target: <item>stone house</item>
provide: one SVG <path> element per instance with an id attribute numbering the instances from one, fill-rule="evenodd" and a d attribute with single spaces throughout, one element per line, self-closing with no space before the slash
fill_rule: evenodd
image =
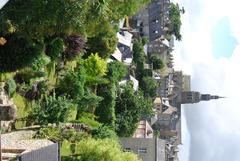
<path id="1" fill-rule="evenodd" d="M 142 159 L 144 161 L 166 161 L 166 152 L 165 154 L 166 143 L 165 141 L 157 138 L 120 138 L 120 143 L 125 151 L 129 151 L 133 152 L 138 155 L 138 157 Z"/>

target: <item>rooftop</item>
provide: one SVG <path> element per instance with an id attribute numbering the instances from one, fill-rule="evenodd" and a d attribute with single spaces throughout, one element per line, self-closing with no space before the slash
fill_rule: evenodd
<path id="1" fill-rule="evenodd" d="M 24 131 L 10 132 L 12 133 L 2 134 L 1 137 L 1 141 L 3 154 L 3 158 L 5 161 L 9 161 L 8 160 L 16 157 L 19 155 L 33 151 L 50 145 L 54 144 L 52 141 L 44 139 L 41 140 L 33 139 L 33 137 L 36 133 L 35 131 L 27 130 L 22 130 Z"/>

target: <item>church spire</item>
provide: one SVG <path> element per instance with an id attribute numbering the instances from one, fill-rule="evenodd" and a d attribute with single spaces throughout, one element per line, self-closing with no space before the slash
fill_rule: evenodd
<path id="1" fill-rule="evenodd" d="M 226 97 L 221 97 L 216 95 L 204 94 L 199 93 L 201 92 L 191 91 L 183 91 L 181 95 L 181 104 L 190 104 L 197 103 L 203 101 L 207 101 L 217 99 L 224 98 Z"/>
<path id="2" fill-rule="evenodd" d="M 220 96 L 215 95 L 205 94 L 201 94 L 201 101 L 208 101 L 214 99 L 225 98 Z"/>

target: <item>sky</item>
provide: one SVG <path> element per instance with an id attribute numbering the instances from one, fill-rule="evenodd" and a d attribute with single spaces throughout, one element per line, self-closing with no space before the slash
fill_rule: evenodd
<path id="1" fill-rule="evenodd" d="M 190 74 L 192 78 L 191 82 L 192 90 L 198 91 L 205 93 L 217 94 L 221 96 L 225 96 L 228 98 L 207 102 L 202 102 L 198 104 L 183 106 L 183 123 L 182 127 L 183 139 L 183 144 L 180 148 L 180 157 L 181 161 L 240 161 L 240 98 L 239 94 L 240 88 L 240 43 L 240 29 L 239 12 L 240 0 L 230 0 L 226 1 L 220 0 L 174 0 L 184 7 L 186 11 L 182 18 L 182 32 L 183 38 L 181 42 L 176 42 L 175 47 L 174 56 L 175 68 L 179 70 L 183 70 L 185 74 Z"/>

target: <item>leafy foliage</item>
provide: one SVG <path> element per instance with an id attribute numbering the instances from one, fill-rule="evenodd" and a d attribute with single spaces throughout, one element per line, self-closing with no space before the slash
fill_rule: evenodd
<path id="1" fill-rule="evenodd" d="M 145 61 L 146 61 L 144 52 L 143 43 L 141 39 L 140 40 L 136 40 L 133 44 L 133 61 L 136 63 L 137 69 L 136 68 L 137 79 L 141 82 L 143 76 L 144 66 Z"/>
<path id="2" fill-rule="evenodd" d="M 62 140 L 61 135 L 61 130 L 59 128 L 49 127 L 45 127 L 43 128 L 42 128 L 39 130 L 37 136 L 36 134 L 36 138 L 45 139 L 47 139 L 55 141 L 60 141 Z"/>
<path id="3" fill-rule="evenodd" d="M 131 85 L 127 83 L 127 85 L 119 89 L 118 94 L 118 96 L 116 102 L 116 109 L 115 107 L 116 113 L 116 119 L 117 117 L 116 124 L 116 131 L 119 136 L 123 137 L 127 137 L 132 135 L 136 129 L 137 125 L 140 120 L 140 118 L 146 115 L 151 115 L 152 113 L 152 101 L 143 97 L 142 93 L 140 92 L 135 93 Z"/>
<path id="4" fill-rule="evenodd" d="M 96 122 L 96 116 L 94 114 L 85 112 L 81 112 L 79 118 L 76 118 L 78 119 L 70 122 L 77 123 L 82 123 L 93 128 L 97 128 L 101 126 L 101 122 L 100 124 L 97 120 Z"/>
<path id="5" fill-rule="evenodd" d="M 171 23 L 170 29 L 170 33 L 174 35 L 175 36 L 177 40 L 181 40 L 182 38 L 182 36 L 180 32 L 181 32 L 181 24 L 182 26 L 181 19 L 181 12 L 178 4 L 171 3 L 170 8 L 169 16 Z"/>
<path id="6" fill-rule="evenodd" d="M 107 69 L 107 64 L 105 60 L 98 56 L 100 55 L 97 54 L 91 54 L 85 61 L 84 59 L 83 65 L 86 71 L 86 74 L 91 77 L 98 77 L 98 76 L 100 77 L 106 75 Z"/>
<path id="7" fill-rule="evenodd" d="M 112 82 L 108 84 L 103 86 L 104 85 L 99 86 L 98 89 L 98 95 L 102 97 L 103 97 L 103 101 L 100 102 L 96 109 L 95 113 L 98 118 L 96 119 L 99 121 L 103 123 L 112 127 L 115 127 L 116 116 L 115 114 L 116 96 L 116 86 L 115 82 Z"/>
<path id="8" fill-rule="evenodd" d="M 46 54 L 53 60 L 57 60 L 62 58 L 62 54 L 64 51 L 64 46 L 65 44 L 63 39 L 59 37 L 55 37 L 55 38 L 48 40 L 50 42 L 47 42 L 46 50 Z"/>
<path id="9" fill-rule="evenodd" d="M 31 113 L 30 116 L 36 124 L 45 125 L 49 123 L 57 123 L 66 121 L 68 118 L 69 113 L 72 108 L 73 108 L 73 104 L 68 100 L 64 97 L 56 97 L 53 95 L 54 96 L 49 96 L 45 98 L 45 99 L 41 101 L 37 101 L 34 105 Z"/>
<path id="10" fill-rule="evenodd" d="M 128 70 L 127 72 L 127 67 L 122 63 L 117 61 L 113 61 L 115 62 L 108 63 L 108 70 L 107 75 L 111 80 L 112 81 L 119 81 L 124 78 L 127 74 Z"/>
<path id="11" fill-rule="evenodd" d="M 64 56 L 68 59 L 72 59 L 74 58 L 79 54 L 81 53 L 79 52 L 83 52 L 85 47 L 85 40 L 82 36 L 78 35 L 69 35 L 66 39 L 66 41 L 65 39 L 67 45 L 65 46 L 67 46 L 66 51 L 66 55 Z"/>
<path id="12" fill-rule="evenodd" d="M 59 128 L 61 127 L 54 127 L 50 126 L 48 127 L 44 127 L 40 129 L 35 137 L 37 138 L 44 139 L 48 139 L 54 141 L 62 141 L 66 140 L 72 143 L 76 143 L 80 141 L 89 137 L 88 133 L 76 131 L 75 129 L 70 129 L 65 127 Z"/>
<path id="13" fill-rule="evenodd" d="M 114 17 L 117 18 L 127 16 L 125 15 L 129 16 L 133 15 L 147 3 L 151 1 L 149 0 L 122 0 L 124 1 L 120 0 L 113 0 L 110 2 L 110 6 L 112 6 L 113 14 Z"/>
<path id="14" fill-rule="evenodd" d="M 156 80 L 151 77 L 143 77 L 142 84 L 141 86 L 144 94 L 147 98 L 148 97 L 154 98 L 156 96 L 156 92 L 157 84 Z"/>
<path id="15" fill-rule="evenodd" d="M 110 127 L 106 126 L 100 126 L 99 128 L 95 129 L 92 130 L 92 136 L 97 139 L 103 139 L 107 138 L 112 139 L 117 139 L 117 136 L 114 130 L 113 131 Z"/>
<path id="16" fill-rule="evenodd" d="M 8 79 L 6 83 L 6 90 L 8 94 L 9 97 L 12 98 L 16 90 L 17 86 L 14 80 L 12 79 Z"/>
<path id="17" fill-rule="evenodd" d="M 165 65 L 164 64 L 162 60 L 158 58 L 156 57 L 158 56 L 153 55 L 150 60 L 152 62 L 153 66 L 153 68 L 154 70 L 159 69 L 163 69 Z"/>
<path id="18" fill-rule="evenodd" d="M 86 6 L 87 3 L 85 1 L 73 0 L 65 0 L 45 1 L 41 1 L 31 0 L 27 1 L 15 0 L 11 0 L 1 11 L 2 19 L 3 17 L 3 22 L 10 20 L 10 23 L 16 28 L 16 32 L 21 32 L 26 34 L 33 38 L 35 37 L 38 38 L 44 36 L 60 35 L 61 33 L 67 34 L 71 33 L 76 32 L 78 33 L 82 31 L 82 28 L 85 21 L 85 15 L 87 7 Z"/>
<path id="19" fill-rule="evenodd" d="M 13 72 L 15 71 L 31 65 L 34 60 L 41 54 L 43 50 L 43 46 L 40 44 L 35 43 L 21 36 L 14 34 L 15 35 L 10 35 L 6 37 L 7 41 L 7 43 L 3 46 L 0 47 L 0 72 Z"/>
<path id="20" fill-rule="evenodd" d="M 76 100 L 81 99 L 84 95 L 84 93 L 85 89 L 84 89 L 86 81 L 86 77 L 85 72 L 83 69 L 79 68 L 78 67 L 76 71 L 70 70 L 66 71 L 65 75 L 61 78 L 57 87 L 56 91 L 58 95 L 64 94 L 68 96 L 70 98 Z"/>
<path id="21" fill-rule="evenodd" d="M 115 32 L 109 23 L 109 27 L 108 25 L 107 28 L 103 29 L 105 30 L 101 32 L 100 33 L 93 37 L 88 38 L 87 47 L 87 52 L 88 54 L 93 53 L 99 53 L 99 56 L 105 59 L 109 57 L 115 50 L 118 42 L 118 40 L 116 36 L 116 30 Z"/>
<path id="22" fill-rule="evenodd" d="M 51 59 L 47 56 L 44 54 L 40 54 L 38 57 L 38 58 L 33 61 L 32 66 L 33 70 L 40 71 L 44 71 L 44 67 L 51 62 Z"/>
<path id="23" fill-rule="evenodd" d="M 96 139 L 85 139 L 76 144 L 75 153 L 76 154 L 72 155 L 74 157 L 65 157 L 63 158 L 67 161 L 106 161 L 104 160 L 113 161 L 139 161 L 136 155 L 132 153 L 128 152 L 123 152 L 118 142 L 114 140 L 110 139 L 94 140 Z"/>

